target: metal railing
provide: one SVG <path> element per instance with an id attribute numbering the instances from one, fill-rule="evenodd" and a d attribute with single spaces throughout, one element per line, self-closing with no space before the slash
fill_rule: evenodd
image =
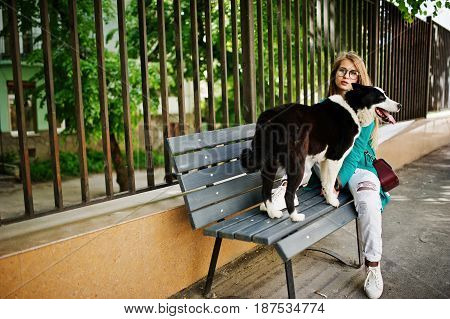
<path id="1" fill-rule="evenodd" d="M 448 45 L 449 31 L 433 25 L 431 18 L 426 22 L 416 18 L 411 24 L 404 21 L 398 8 L 385 1 L 335 0 L 300 0 L 272 1 L 253 0 L 228 1 L 190 0 L 189 11 L 181 12 L 180 0 L 172 0 L 173 13 L 171 30 L 175 31 L 175 45 L 176 61 L 176 77 L 180 134 L 186 134 L 189 126 L 185 116 L 184 77 L 185 63 L 192 64 L 192 78 L 194 90 L 194 112 L 193 131 L 201 131 L 202 121 L 206 121 L 208 130 L 246 123 L 255 122 L 258 114 L 265 109 L 280 104 L 296 101 L 307 104 L 316 103 L 326 95 L 332 62 L 339 52 L 349 50 L 357 51 L 365 60 L 371 77 L 375 85 L 383 87 L 390 97 L 404 105 L 402 111 L 395 115 L 397 121 L 425 117 L 428 108 L 433 108 L 438 97 L 436 80 L 429 83 L 430 71 L 437 75 L 445 72 L 447 82 L 449 54 Z M 169 92 L 167 62 L 166 32 L 168 27 L 164 11 L 169 2 L 158 0 L 155 12 L 149 12 L 145 0 L 138 0 L 139 42 L 145 146 L 147 158 L 147 188 L 136 190 L 131 129 L 125 9 L 125 0 L 117 0 L 117 10 L 125 143 L 128 180 L 128 192 L 124 194 L 113 194 L 113 183 L 106 80 L 101 0 L 95 0 L 94 10 L 103 147 L 106 200 L 164 186 L 155 184 L 150 129 L 149 93 L 147 38 L 147 27 L 157 28 L 160 72 L 160 88 L 163 124 L 161 128 L 165 140 L 169 135 L 168 96 Z M 23 217 L 1 221 L 6 223 L 42 215 L 34 210 L 25 124 L 17 10 L 16 0 L 7 0 L 11 33 L 11 51 L 14 76 L 22 183 L 25 208 Z M 45 214 L 69 209 L 63 202 L 59 155 L 59 146 L 56 122 L 56 107 L 48 6 L 46 0 L 39 0 L 42 34 L 42 45 L 54 190 L 54 209 Z M 72 51 L 73 88 L 76 114 L 82 206 L 97 201 L 91 198 L 89 189 L 79 47 L 76 0 L 69 0 L 70 44 Z M 201 111 L 200 82 L 203 78 L 199 67 L 201 53 L 205 56 L 208 98 L 205 111 Z M 216 106 L 214 88 L 214 68 L 220 68 L 221 104 Z M 165 172 L 167 185 L 174 183 L 168 151 L 164 144 Z M 181 24 L 184 19 L 189 19 L 191 46 L 183 45 Z M 157 25 L 147 26 L 146 15 L 157 15 Z M 223 123 L 216 123 L 216 113 L 219 109 L 222 113 Z M 231 24 L 231 39 L 226 38 L 227 22 Z M 219 43 L 213 43 L 213 32 L 219 32 Z M 211 19 L 213 10 L 218 10 L 218 22 Z M 190 60 L 185 60 L 183 52 L 190 52 Z M 432 59 L 437 51 L 442 59 Z M 433 38 L 433 29 L 441 42 Z M 445 90 L 448 104 L 448 83 Z"/>

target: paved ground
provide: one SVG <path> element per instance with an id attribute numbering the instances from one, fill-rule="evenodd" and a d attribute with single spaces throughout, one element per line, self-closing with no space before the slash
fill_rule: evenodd
<path id="1" fill-rule="evenodd" d="M 383 249 L 382 270 L 385 286 L 382 298 L 450 298 L 450 144 L 406 166 L 398 172 L 402 184 L 392 192 L 392 200 L 383 212 Z M 283 264 L 274 249 L 267 247 L 259 247 L 217 271 L 213 287 L 214 296 L 220 298 L 287 298 L 287 293 Z M 306 251 L 293 259 L 293 266 L 297 298 L 365 298 L 362 286 L 364 279 L 364 269 L 354 269 L 342 265 L 326 255 L 316 252 Z M 351 223 L 317 243 L 314 247 L 323 247 L 334 251 L 355 261 L 357 257 L 355 222 Z M 178 298 L 200 298 L 203 280 L 172 297 Z"/>
<path id="2" fill-rule="evenodd" d="M 4 219 L 23 214 L 24 208 L 22 185 L 21 183 L 4 182 L 0 181 L 0 218 Z M 54 208 L 53 182 L 34 183 L 32 188 L 35 212 L 47 211 Z M 80 180 L 76 178 L 62 180 L 62 186 L 64 205 L 69 206 L 81 203 L 81 191 Z M 105 197 L 106 191 L 104 174 L 89 174 L 89 186 L 91 199 Z M 135 171 L 136 189 L 147 188 L 146 170 Z M 155 168 L 155 183 L 158 184 L 162 183 L 164 179 L 164 168 Z M 115 182 L 116 178 L 115 173 L 113 173 L 114 189 L 115 193 L 119 192 L 119 185 Z"/>

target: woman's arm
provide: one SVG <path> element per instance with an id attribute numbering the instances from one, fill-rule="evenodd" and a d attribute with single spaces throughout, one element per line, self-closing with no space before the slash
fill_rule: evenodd
<path id="1" fill-rule="evenodd" d="M 361 127 L 361 131 L 360 134 L 356 140 L 352 149 L 350 153 L 346 157 L 340 170 L 338 176 L 338 182 L 340 185 L 340 187 L 344 187 L 347 183 L 355 171 L 359 162 L 364 155 L 364 152 L 370 139 L 373 130 L 375 125 L 375 121 L 372 121 L 370 124 L 364 127 Z"/>

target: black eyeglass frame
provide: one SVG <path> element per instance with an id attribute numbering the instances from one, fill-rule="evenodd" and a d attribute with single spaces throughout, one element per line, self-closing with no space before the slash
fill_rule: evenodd
<path id="1" fill-rule="evenodd" d="M 358 71 L 354 70 L 349 70 L 345 68 L 341 67 L 336 71 L 336 75 L 340 77 L 344 77 L 347 73 L 348 71 L 349 77 L 349 78 L 353 80 L 358 79 L 358 78 L 360 74 Z M 352 73 L 350 72 L 354 72 L 354 74 L 352 77 Z M 339 74 L 343 72 L 341 71 L 345 72 L 343 74 Z"/>

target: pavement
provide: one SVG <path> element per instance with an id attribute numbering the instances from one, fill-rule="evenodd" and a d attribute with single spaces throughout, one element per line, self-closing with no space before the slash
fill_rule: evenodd
<path id="1" fill-rule="evenodd" d="M 450 143 L 397 171 L 401 184 L 395 189 L 391 191 L 392 199 L 383 212 L 383 254 L 381 265 L 384 282 L 384 291 L 381 298 L 450 298 Z M 211 298 L 287 298 L 284 265 L 273 247 L 257 246 L 256 248 L 217 270 L 213 284 Z M 305 251 L 293 258 L 293 271 L 297 298 L 366 298 L 362 287 L 365 278 L 364 267 L 356 269 L 344 265 L 327 255 L 312 251 Z M 313 248 L 326 248 L 346 257 L 350 261 L 357 262 L 357 252 L 355 222 L 352 222 L 315 244 Z M 176 294 L 171 298 L 202 298 L 202 290 L 204 279 Z"/>
<path id="2" fill-rule="evenodd" d="M 5 179 L 0 179 L 0 218 L 5 219 L 19 216 L 24 213 L 24 202 L 22 184 L 14 181 L 7 180 L 5 176 Z M 33 183 L 32 187 L 34 208 L 37 213 L 53 210 L 55 206 L 54 201 L 53 184 L 52 180 L 47 182 Z M 81 187 L 79 178 L 64 178 L 62 181 L 62 189 L 64 205 L 66 207 L 76 205 L 81 203 Z M 104 198 L 106 195 L 105 179 L 104 174 L 89 174 L 89 188 L 91 199 Z M 140 189 L 147 188 L 147 176 L 145 170 L 135 170 L 135 177 L 136 189 Z M 154 172 L 155 176 L 155 184 L 163 183 L 165 172 L 164 167 L 157 167 Z M 113 176 L 113 188 L 115 193 L 119 193 L 119 186 L 116 181 L 116 175 L 114 171 Z"/>

